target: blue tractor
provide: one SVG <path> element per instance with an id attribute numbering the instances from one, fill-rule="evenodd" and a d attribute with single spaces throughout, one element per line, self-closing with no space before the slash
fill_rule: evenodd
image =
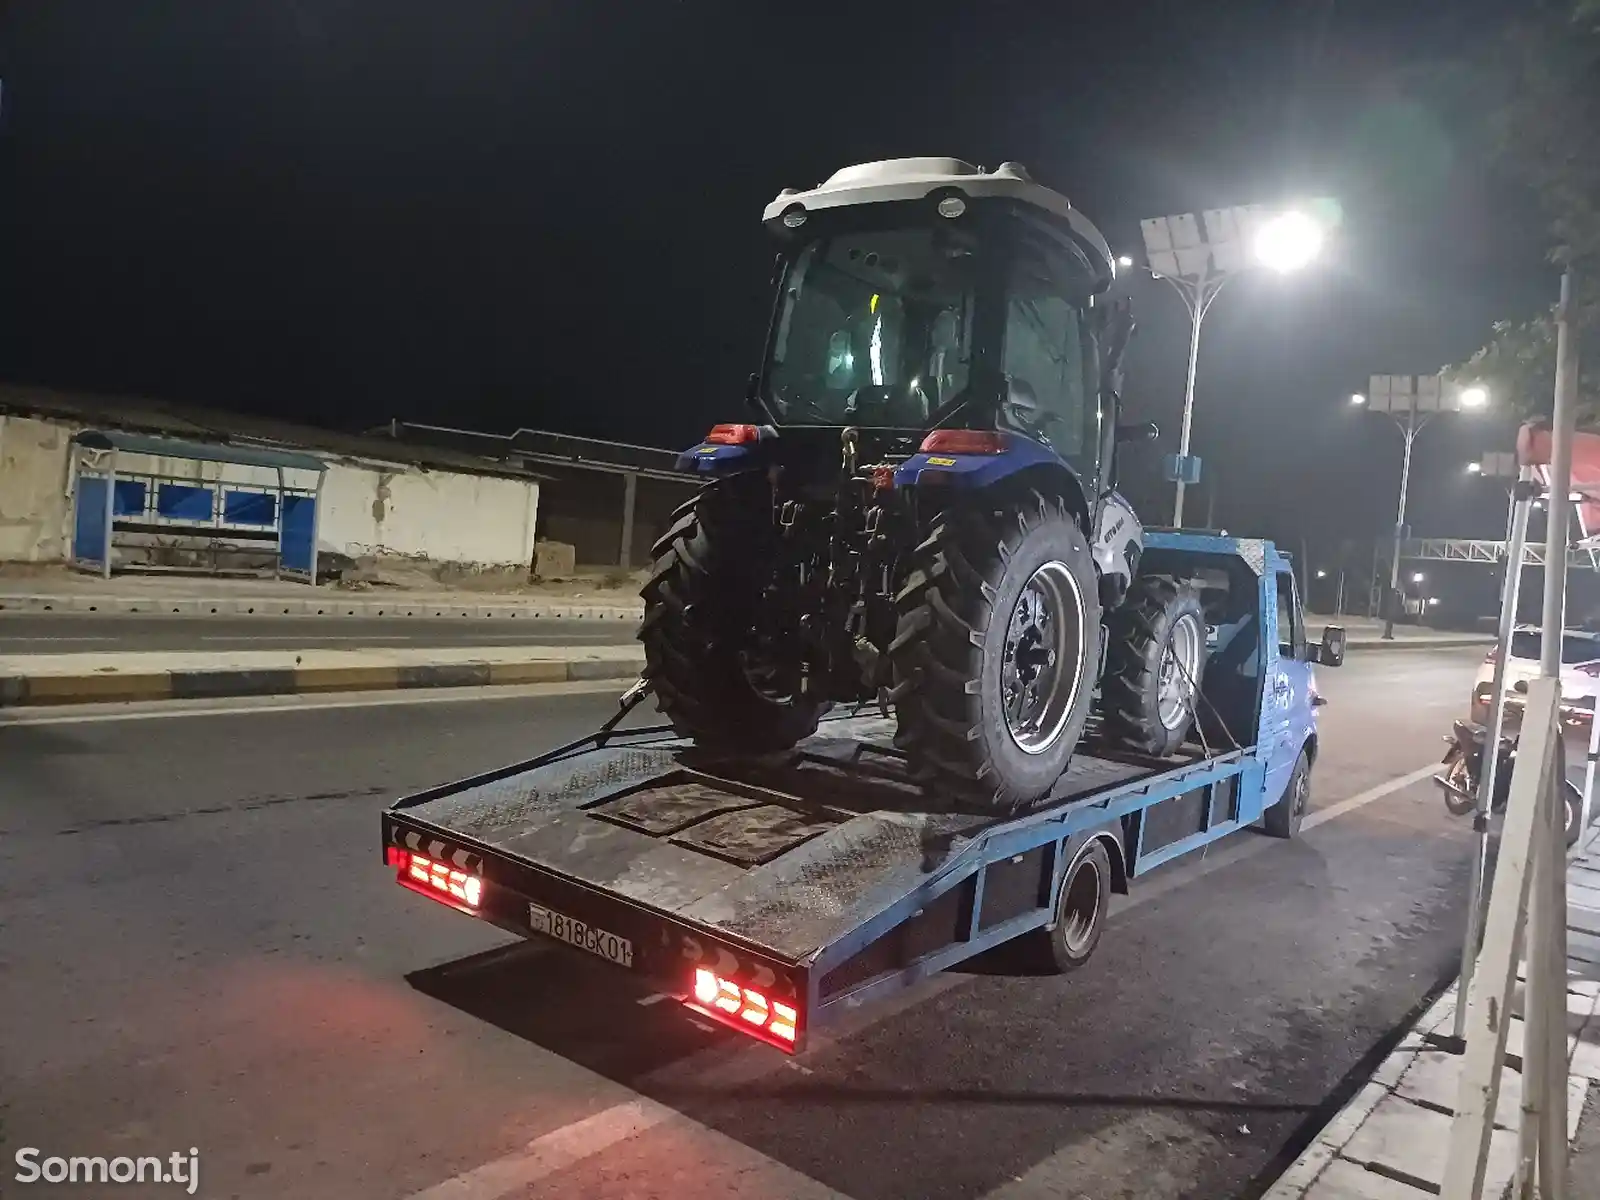
<path id="1" fill-rule="evenodd" d="M 1097 697 L 1103 734 L 1143 754 L 1169 755 L 1187 738 L 1207 635 L 1196 589 L 1172 575 L 1139 575 L 1143 527 L 1114 487 L 1119 444 L 1155 437 L 1154 426 L 1119 424 L 1120 361 L 1134 327 L 1126 304 L 1106 301 L 1116 268 L 1105 238 L 1070 203 L 1011 163 L 988 172 L 959 160 L 922 157 L 850 166 L 810 191 L 785 190 L 765 210 L 764 223 L 782 244 L 763 368 L 749 380 L 750 423 L 718 425 L 678 463 L 708 481 L 657 543 L 640 632 L 653 691 L 677 731 L 717 754 L 779 753 L 812 733 L 830 705 L 875 700 L 897 717 L 896 745 L 923 784 L 989 810 L 1013 811 L 1045 796 L 1066 769 Z"/>

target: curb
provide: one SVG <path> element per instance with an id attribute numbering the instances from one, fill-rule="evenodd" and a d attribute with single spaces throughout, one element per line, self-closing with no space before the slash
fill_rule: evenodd
<path id="1" fill-rule="evenodd" d="M 1463 635 L 1457 636 L 1447 636 L 1423 639 L 1397 639 L 1386 642 L 1380 638 L 1348 638 L 1346 644 L 1348 650 L 1421 650 L 1463 648 L 1493 645 L 1497 638 L 1487 635 Z"/>
<path id="2" fill-rule="evenodd" d="M 642 617 L 641 602 L 606 603 L 577 601 L 515 601 L 456 604 L 389 598 L 373 600 L 323 596 L 310 598 L 258 597 L 178 598 L 74 595 L 0 594 L 0 613 L 162 614 L 277 617 L 282 616 L 515 619 L 577 619 L 636 621 Z"/>
<path id="3" fill-rule="evenodd" d="M 642 656 L 636 660 L 550 660 L 393 666 L 382 665 L 268 669 L 232 669 L 65 675 L 0 675 L 0 707 L 49 705 L 453 687 L 472 687 L 638 678 L 643 666 Z"/>

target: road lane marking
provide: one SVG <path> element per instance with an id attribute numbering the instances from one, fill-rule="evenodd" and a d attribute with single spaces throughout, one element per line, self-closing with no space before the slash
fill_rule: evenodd
<path id="1" fill-rule="evenodd" d="M 673 1119 L 677 1114 L 669 1108 L 642 1097 L 610 1107 L 534 1139 L 519 1151 L 481 1165 L 410 1196 L 406 1200 L 490 1200 L 527 1187 L 605 1149 Z"/>
<path id="2" fill-rule="evenodd" d="M 1432 777 L 1439 769 L 1439 764 L 1435 762 L 1402 776 L 1396 777 L 1347 799 L 1325 807 L 1307 815 L 1301 824 L 1302 832 L 1310 830 L 1413 784 Z"/>
<path id="3" fill-rule="evenodd" d="M 482 1165 L 409 1196 L 405 1200 L 493 1200 L 523 1190 L 580 1163 L 609 1148 L 659 1127 L 675 1131 L 674 1141 L 709 1141 L 721 1161 L 731 1161 L 739 1175 L 742 1191 L 751 1181 L 741 1167 L 745 1164 L 777 1185 L 760 1189 L 766 1194 L 784 1196 L 790 1200 L 849 1200 L 844 1195 L 722 1133 L 655 1102 L 642 1097 L 616 1105 L 536 1138 L 520 1151 Z"/>
<path id="4" fill-rule="evenodd" d="M 61 712 L 56 709 L 0 709 L 0 728 L 103 723 L 110 722 L 319 711 L 405 705 L 545 699 L 577 694 L 601 694 L 620 695 L 627 685 L 627 680 L 604 679 L 557 683 L 506 685 L 478 688 L 401 689 L 367 693 L 331 694 L 307 694 L 253 698 L 264 702 L 251 704 L 246 697 L 220 701 L 163 700 L 146 702 L 150 707 L 139 707 L 137 702 L 112 706 L 84 705 L 93 712 Z"/>
<path id="5" fill-rule="evenodd" d="M 405 1199 L 410 1200 L 496 1200 L 579 1163 L 641 1133 L 662 1126 L 713 1139 L 740 1156 L 792 1181 L 782 1195 L 846 1199 L 840 1194 L 739 1142 L 663 1105 L 640 1096 L 543 1135 L 514 1154 L 489 1162 Z M 1110 921 L 1224 867 L 1278 846 L 1279 840 L 1258 836 L 1227 847 L 1221 852 L 1202 856 L 1186 870 L 1178 868 L 1147 882 L 1135 881 L 1130 896 L 1119 897 Z M 812 1036 L 812 1050 L 818 1050 L 974 980 L 969 976 L 946 972 L 877 1006 L 851 1012 L 832 1030 Z M 787 1056 L 775 1062 L 750 1052 L 755 1048 L 735 1043 L 729 1046 L 709 1048 L 679 1065 L 683 1076 L 697 1075 L 702 1067 L 711 1071 L 720 1085 L 751 1082 L 786 1067 L 810 1070 Z M 1430 764 L 1374 786 L 1305 817 L 1303 832 L 1345 816 L 1431 776 L 1438 764 Z M 1059 1184 L 1057 1155 L 1050 1155 L 1025 1174 L 990 1193 L 990 1197 L 1057 1196 L 1060 1190 L 1033 1191 L 1041 1184 Z M 654 1003 L 663 996 L 644 997 L 639 1003 Z"/>

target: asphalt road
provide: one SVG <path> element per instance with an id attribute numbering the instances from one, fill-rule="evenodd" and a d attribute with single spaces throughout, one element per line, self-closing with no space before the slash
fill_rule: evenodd
<path id="1" fill-rule="evenodd" d="M 0 654 L 142 651 L 149 650 L 200 651 L 537 644 L 542 645 L 612 644 L 633 641 L 637 622 L 625 620 L 489 619 L 471 618 L 249 617 L 146 615 L 0 614 Z"/>
<path id="2" fill-rule="evenodd" d="M 1134 883 L 1093 962 L 1070 978 L 1029 978 L 988 962 L 861 1013 L 799 1061 L 727 1033 L 703 1028 L 597 960 L 516 941 L 397 888 L 377 857 L 378 810 L 394 795 L 514 760 L 589 729 L 612 708 L 606 695 L 231 711 L 104 721 L 54 713 L 43 724 L 0 724 L 0 1077 L 6 1081 L 0 1180 L 23 1145 L 62 1155 L 199 1153 L 202 1196 L 320 1200 L 487 1200 L 497 1196 L 933 1200 L 1253 1196 L 1324 1118 L 1346 1078 L 1454 968 L 1469 834 L 1423 782 L 1329 811 L 1428 764 L 1467 693 L 1476 651 L 1354 653 L 1342 671 L 1322 671 L 1324 750 L 1314 778 L 1314 808 L 1332 813 L 1296 843 L 1244 833 Z M 182 1189 L 129 1186 L 96 1192 L 60 1184 L 49 1195 L 172 1196 Z"/>

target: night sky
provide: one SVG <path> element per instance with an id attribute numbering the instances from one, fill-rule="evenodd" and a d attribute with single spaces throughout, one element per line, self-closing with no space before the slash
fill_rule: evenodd
<path id="1" fill-rule="evenodd" d="M 846 163 L 907 155 L 955 155 L 990 166 L 1015 159 L 1070 196 L 1120 249 L 1136 250 L 1139 217 L 1307 195 L 1337 196 L 1346 221 L 1328 262 L 1303 276 L 1236 280 L 1208 319 L 1199 375 L 1195 436 L 1228 526 L 1325 547 L 1340 538 L 1368 540 L 1391 520 L 1400 444 L 1394 429 L 1345 405 L 1370 372 L 1426 372 L 1471 353 L 1496 317 L 1526 315 L 1554 293 L 1538 217 L 1519 190 L 1492 177 L 1474 124 L 1494 87 L 1439 89 L 1429 62 L 1484 45 L 1513 3 L 1297 0 L 1256 3 L 715 3 L 710 0 L 467 0 L 426 4 L 410 0 L 12 0 L 0 10 L 0 378 L 72 389 L 145 395 L 356 429 L 398 417 L 502 431 L 522 425 L 666 446 L 693 442 L 713 420 L 741 417 L 743 377 L 759 362 L 771 252 L 760 209 L 782 186 L 810 186 Z M 1141 328 L 1130 356 L 1129 409 L 1163 425 L 1162 445 L 1130 467 L 1129 488 L 1165 521 L 1169 491 L 1150 482 L 1160 450 L 1175 449 L 1186 334 L 1180 305 L 1163 284 L 1130 278 Z M 1504 498 L 1460 471 L 1481 450 L 1508 445 L 1509 425 L 1450 418 L 1419 439 L 1413 522 L 1419 533 L 1497 536 Z"/>

